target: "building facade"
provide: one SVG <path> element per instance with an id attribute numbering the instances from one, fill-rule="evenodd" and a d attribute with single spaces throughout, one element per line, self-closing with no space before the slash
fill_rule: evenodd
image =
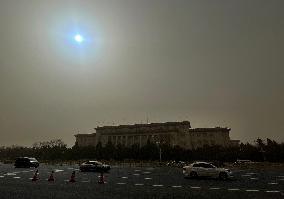
<path id="1" fill-rule="evenodd" d="M 96 146 L 100 141 L 104 147 L 109 141 L 115 145 L 120 144 L 126 146 L 130 146 L 137 143 L 140 147 L 147 144 L 148 141 L 159 144 L 168 144 L 173 146 L 177 145 L 184 148 L 188 149 L 192 149 L 205 146 L 206 145 L 212 146 L 213 145 L 220 145 L 226 147 L 238 145 L 239 141 L 237 140 L 230 140 L 229 133 L 231 129 L 218 127 L 212 128 L 191 128 L 190 121 L 184 121 L 180 122 L 153 123 L 145 124 L 124 125 L 114 126 L 104 126 L 95 128 L 96 133 L 88 134 L 79 134 L 75 135 L 76 139 L 76 143 L 79 147 L 86 146 Z"/>

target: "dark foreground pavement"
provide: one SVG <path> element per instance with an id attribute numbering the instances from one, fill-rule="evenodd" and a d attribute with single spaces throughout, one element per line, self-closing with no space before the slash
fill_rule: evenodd
<path id="1" fill-rule="evenodd" d="M 235 172 L 235 179 L 227 181 L 222 181 L 214 179 L 184 179 L 182 174 L 181 169 L 168 167 L 113 167 L 111 171 L 105 175 L 106 184 L 98 184 L 98 173 L 83 173 L 79 171 L 77 165 L 54 166 L 42 165 L 39 168 L 39 180 L 35 182 L 30 181 L 35 169 L 16 169 L 11 165 L 0 165 L 0 199 L 86 199 L 92 198 L 113 199 L 126 199 L 131 198 L 140 199 L 149 198 L 153 199 L 174 198 L 180 199 L 197 198 L 228 198 L 232 199 L 236 198 L 274 198 L 284 198 L 284 172 L 241 170 Z M 69 181 L 71 174 L 74 169 L 76 172 L 76 183 L 70 183 Z M 52 170 L 54 170 L 55 182 L 48 182 L 47 180 Z"/>

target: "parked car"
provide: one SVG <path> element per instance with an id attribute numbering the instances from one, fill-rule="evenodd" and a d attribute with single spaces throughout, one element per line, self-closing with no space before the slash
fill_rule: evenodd
<path id="1" fill-rule="evenodd" d="M 168 162 L 166 165 L 168 166 L 177 167 L 181 168 L 187 164 L 183 161 L 170 161 L 172 162 Z"/>
<path id="2" fill-rule="evenodd" d="M 242 165 L 254 163 L 250 160 L 245 160 L 237 159 L 237 161 L 232 164 L 237 165 Z"/>
<path id="3" fill-rule="evenodd" d="M 107 165 L 102 163 L 98 161 L 94 161 L 90 160 L 85 162 L 80 165 L 80 171 L 83 172 L 91 171 L 98 172 L 107 172 L 111 169 L 110 165 Z"/>
<path id="4" fill-rule="evenodd" d="M 39 163 L 35 158 L 27 157 L 20 157 L 16 158 L 16 159 L 14 164 L 15 168 L 26 168 L 35 167 L 35 168 L 39 167 Z"/>
<path id="5" fill-rule="evenodd" d="M 223 168 L 219 168 L 215 166 L 212 164 L 205 162 L 195 162 L 191 164 L 183 167 L 183 173 L 185 177 L 195 178 L 200 177 L 206 177 L 219 178 L 223 180 L 225 180 L 232 177 L 232 172 L 228 169 Z"/>

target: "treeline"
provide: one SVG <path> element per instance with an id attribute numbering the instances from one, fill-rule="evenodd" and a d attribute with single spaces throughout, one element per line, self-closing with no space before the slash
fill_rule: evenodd
<path id="1" fill-rule="evenodd" d="M 114 146 L 111 142 L 104 146 L 99 142 L 97 146 L 79 147 L 76 145 L 69 149 L 66 144 L 60 140 L 53 140 L 46 142 L 37 142 L 31 147 L 22 147 L 18 146 L 6 147 L 0 147 L 0 160 L 11 160 L 21 156 L 35 157 L 41 161 L 62 161 L 88 159 L 109 160 L 153 160 L 151 161 L 159 160 L 161 147 L 161 151 L 162 161 L 169 161 L 173 160 L 180 161 L 188 161 L 199 160 L 212 161 L 233 162 L 239 159 L 246 159 L 254 161 L 284 162 L 284 143 L 277 143 L 276 141 L 268 139 L 265 141 L 257 139 L 254 144 L 246 143 L 247 144 L 242 143 L 236 147 L 208 146 L 191 150 L 184 149 L 178 146 L 162 145 L 160 146 L 149 142 L 144 146 L 140 148 L 137 144 L 130 147 L 126 147 L 121 145 Z"/>

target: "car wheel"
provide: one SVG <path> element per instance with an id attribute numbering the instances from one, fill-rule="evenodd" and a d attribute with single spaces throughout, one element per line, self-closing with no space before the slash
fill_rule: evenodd
<path id="1" fill-rule="evenodd" d="M 219 178 L 222 180 L 227 180 L 228 178 L 228 177 L 227 173 L 223 172 L 222 171 L 219 175 Z"/>
<path id="2" fill-rule="evenodd" d="M 191 173 L 190 171 L 190 177 L 193 178 L 197 178 L 198 176 L 196 172 L 192 171 Z"/>

